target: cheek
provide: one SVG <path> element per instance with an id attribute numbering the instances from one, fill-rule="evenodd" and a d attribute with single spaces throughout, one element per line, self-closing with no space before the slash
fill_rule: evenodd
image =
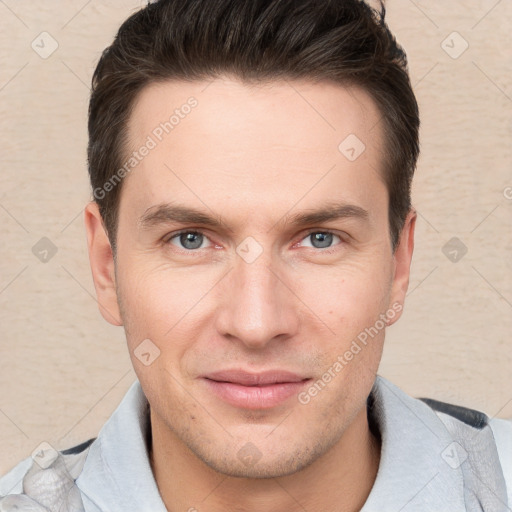
<path id="1" fill-rule="evenodd" d="M 174 333 L 179 327 L 181 319 L 191 311 L 208 289 L 207 280 L 196 275 L 171 268 L 167 266 L 150 267 L 133 263 L 121 267 L 118 289 L 122 305 L 125 327 L 130 343 L 135 343 L 140 338 L 149 338 L 163 342 L 172 337 Z"/>
<path id="2" fill-rule="evenodd" d="M 170 396 L 180 396 L 180 391 L 174 388 L 174 379 L 179 378 L 184 357 L 196 335 L 191 328 L 190 321 L 194 319 L 194 314 L 200 311 L 194 306 L 206 291 L 199 287 L 198 279 L 192 276 L 186 277 L 181 273 L 169 268 L 138 265 L 121 265 L 118 292 L 122 305 L 122 313 L 128 348 L 134 369 L 143 387 L 151 396 L 152 403 L 167 403 Z M 180 400 L 176 399 L 174 405 L 178 407 Z M 144 360 L 144 353 L 151 354 Z M 169 386 L 174 390 L 171 394 Z"/>
<path id="3" fill-rule="evenodd" d="M 350 334 L 357 335 L 357 331 L 374 324 L 379 315 L 387 310 L 390 295 L 392 275 L 389 263 L 368 258 L 364 261 L 349 265 L 342 265 L 330 268 L 320 267 L 304 273 L 298 288 L 300 296 L 303 300 L 319 318 L 324 319 L 327 325 L 338 334 L 343 333 L 343 338 Z"/>

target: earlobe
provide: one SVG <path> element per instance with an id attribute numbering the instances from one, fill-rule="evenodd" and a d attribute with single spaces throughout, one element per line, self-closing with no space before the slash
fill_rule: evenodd
<path id="1" fill-rule="evenodd" d="M 399 243 L 394 254 L 394 273 L 390 303 L 390 305 L 399 304 L 400 308 L 399 313 L 388 323 L 391 325 L 396 322 L 401 315 L 409 284 L 410 273 L 410 269 L 414 247 L 414 234 L 417 215 L 415 210 L 411 209 L 405 220 L 400 237 Z"/>
<path id="2" fill-rule="evenodd" d="M 88 249 L 90 264 L 100 312 L 106 321 L 116 326 L 121 326 L 122 323 L 117 298 L 115 279 L 115 269 L 112 249 L 100 215 L 99 208 L 96 202 L 91 202 L 86 207 L 84 213 L 84 220 L 87 236 Z"/>

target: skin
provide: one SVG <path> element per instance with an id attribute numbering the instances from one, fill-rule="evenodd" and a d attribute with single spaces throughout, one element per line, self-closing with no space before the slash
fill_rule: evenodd
<path id="1" fill-rule="evenodd" d="M 306 405 L 293 396 L 273 408 L 251 410 L 226 403 L 211 392 L 201 377 L 209 371 L 239 368 L 252 372 L 283 368 L 316 381 L 350 348 L 352 340 L 389 310 L 405 301 L 412 255 L 415 213 L 408 213 L 398 248 L 392 251 L 388 220 L 388 194 L 383 178 L 383 138 L 379 112 L 371 97 L 362 90 L 329 83 L 279 82 L 249 86 L 226 76 L 209 83 L 169 82 L 147 86 L 138 97 L 129 122 L 130 152 L 141 146 L 154 128 L 193 95 L 199 104 L 122 182 L 115 263 L 96 203 L 87 205 L 85 217 L 91 265 L 101 313 L 111 324 L 124 326 L 133 366 L 151 406 L 152 452 L 150 463 L 167 510 L 272 512 L 314 510 L 358 511 L 367 499 L 379 468 L 380 446 L 368 428 L 366 405 L 380 362 L 385 334 L 384 328 Z M 140 219 L 158 205 L 171 202 L 194 208 L 224 221 L 223 228 L 169 221 L 144 224 Z M 337 202 L 366 210 L 366 217 L 350 216 L 308 225 L 291 225 L 291 216 Z M 339 144 L 352 132 L 367 146 L 355 161 L 349 161 L 338 149 Z M 254 237 L 263 251 L 256 260 L 248 264 L 235 250 L 248 237 Z M 161 355 L 146 367 L 133 353 L 146 338 L 159 348 Z M 191 249 L 172 234 L 182 229 L 201 231 L 200 248 Z M 237 454 L 250 441 L 261 457 L 255 464 L 245 465 Z M 334 233 L 326 248 L 313 245 L 311 233 Z M 397 311 L 389 326 L 400 317 Z"/>

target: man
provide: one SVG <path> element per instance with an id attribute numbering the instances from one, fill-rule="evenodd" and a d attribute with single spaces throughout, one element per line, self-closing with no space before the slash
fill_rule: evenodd
<path id="1" fill-rule="evenodd" d="M 101 313 L 108 322 L 124 327 L 130 354 L 138 378 L 96 439 L 61 452 L 43 451 L 40 462 L 28 457 L 0 481 L 1 510 L 168 511 L 445 511 L 504 511 L 512 508 L 512 424 L 454 405 L 412 398 L 377 374 L 386 328 L 400 318 L 408 285 L 416 215 L 410 201 L 411 182 L 418 155 L 418 110 L 407 72 L 405 55 L 384 24 L 384 15 L 355 0 L 159 0 L 129 18 L 102 57 L 94 74 L 89 116 L 89 167 L 94 199 L 85 210 L 90 261 Z"/>

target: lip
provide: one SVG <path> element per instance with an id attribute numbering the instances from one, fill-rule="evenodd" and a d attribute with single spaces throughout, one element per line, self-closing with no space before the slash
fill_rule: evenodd
<path id="1" fill-rule="evenodd" d="M 292 396 L 297 394 L 312 379 L 284 370 L 274 370 L 256 373 L 248 372 L 238 369 L 210 373 L 202 378 L 209 390 L 221 399 L 236 407 L 248 409 L 262 409 L 274 407 L 284 402 Z"/>

